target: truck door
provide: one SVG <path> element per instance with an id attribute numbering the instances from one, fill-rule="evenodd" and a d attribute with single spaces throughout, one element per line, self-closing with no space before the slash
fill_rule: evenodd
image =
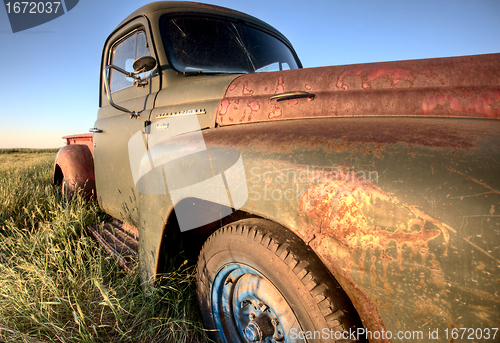
<path id="1" fill-rule="evenodd" d="M 105 44 L 101 66 L 101 82 L 100 107 L 94 130 L 94 149 L 96 186 L 99 203 L 104 210 L 116 218 L 137 225 L 138 216 L 137 211 L 137 193 L 131 172 L 128 150 L 128 143 L 131 137 L 139 132 L 143 132 L 154 104 L 154 99 L 160 87 L 160 79 L 157 68 L 139 75 L 142 78 L 147 78 L 148 82 L 145 86 L 137 86 L 132 79 L 114 69 L 109 69 L 107 75 L 103 73 L 107 65 L 114 65 L 129 72 L 133 72 L 133 62 L 138 58 L 144 56 L 152 56 L 157 59 L 151 44 L 151 37 L 148 24 L 144 18 L 140 18 L 135 21 L 123 27 L 110 37 Z M 132 111 L 139 112 L 139 117 L 133 118 L 130 114 L 112 107 L 107 99 L 105 84 L 105 76 L 109 81 L 110 93 L 115 104 Z M 146 142 L 146 134 L 142 133 L 145 146 Z"/>

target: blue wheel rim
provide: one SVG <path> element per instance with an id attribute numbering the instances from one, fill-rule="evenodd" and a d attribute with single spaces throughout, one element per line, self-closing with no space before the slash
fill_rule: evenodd
<path id="1" fill-rule="evenodd" d="M 301 328 L 299 322 L 292 309 L 279 290 L 272 282 L 256 270 L 247 265 L 239 263 L 228 263 L 219 270 L 213 282 L 211 292 L 211 305 L 214 322 L 222 342 L 252 342 L 248 338 L 248 330 L 245 336 L 245 330 L 250 322 L 262 313 L 272 322 L 274 329 L 273 334 L 269 333 L 259 341 L 269 343 L 277 342 L 282 343 L 294 343 L 305 342 L 301 333 Z"/>

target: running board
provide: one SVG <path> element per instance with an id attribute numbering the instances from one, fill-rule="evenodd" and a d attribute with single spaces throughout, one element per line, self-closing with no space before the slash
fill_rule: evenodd
<path id="1" fill-rule="evenodd" d="M 115 220 L 110 223 L 106 223 L 102 225 L 96 224 L 86 227 L 112 257 L 129 273 L 133 270 L 138 259 L 138 230 L 134 226 Z"/>

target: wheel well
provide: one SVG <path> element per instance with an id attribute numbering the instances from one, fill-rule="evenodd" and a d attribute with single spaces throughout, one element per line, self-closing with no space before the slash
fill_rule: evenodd
<path id="1" fill-rule="evenodd" d="M 76 144 L 72 145 L 67 145 L 60 149 L 57 155 L 56 160 L 54 165 L 53 184 L 56 185 L 62 184 L 64 181 L 68 181 L 71 185 L 72 191 L 79 189 L 82 189 L 83 195 L 87 198 L 96 197 L 95 184 L 94 163 L 92 153 L 87 145 Z"/>
<path id="2" fill-rule="evenodd" d="M 185 232 L 181 232 L 175 210 L 172 210 L 164 224 L 162 237 L 158 257 L 157 274 L 165 273 L 173 266 L 178 266 L 187 259 L 191 264 L 196 265 L 199 255 L 204 244 L 211 235 L 216 231 L 225 226 L 241 220 L 250 218 L 265 219 L 277 225 L 281 226 L 292 234 L 297 235 L 293 231 L 281 224 L 264 217 L 240 210 L 233 211 L 231 215 L 224 217 L 219 220 Z M 368 309 L 364 305 L 359 308 L 353 304 L 360 304 L 352 299 L 367 299 L 363 294 L 353 294 L 344 289 L 347 297 L 356 310 L 359 316 L 366 319 L 366 314 Z M 342 280 L 344 277 L 336 273 L 328 267 L 318 254 L 313 249 L 313 252 L 333 278 L 338 281 L 339 276 Z M 195 206 L 190 209 L 195 213 L 199 209 Z"/>
<path id="3" fill-rule="evenodd" d="M 56 164 L 54 168 L 53 183 L 54 185 L 58 185 L 62 184 L 63 178 L 64 176 L 62 170 L 58 164 Z"/>
<path id="4" fill-rule="evenodd" d="M 183 262 L 186 258 L 195 264 L 199 254 L 203 245 L 210 235 L 220 228 L 224 226 L 243 219 L 250 218 L 262 218 L 262 217 L 243 211 L 233 210 L 232 214 L 222 218 L 220 220 L 209 223 L 191 230 L 181 232 L 178 218 L 175 210 L 172 210 L 164 225 L 162 237 L 158 256 L 157 275 L 166 272 L 172 263 Z M 197 209 L 195 205 L 191 210 L 196 213 Z M 183 261 L 176 261 L 180 258 Z"/>

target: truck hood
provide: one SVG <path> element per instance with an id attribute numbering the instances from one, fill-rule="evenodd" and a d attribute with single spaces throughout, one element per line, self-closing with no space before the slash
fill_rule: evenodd
<path id="1" fill-rule="evenodd" d="M 480 118 L 500 118 L 500 54 L 389 62 L 325 67 L 243 75 L 235 79 L 228 87 L 224 97 L 217 109 L 216 123 L 221 126 L 244 123 L 322 117 L 402 116 L 453 117 Z"/>

